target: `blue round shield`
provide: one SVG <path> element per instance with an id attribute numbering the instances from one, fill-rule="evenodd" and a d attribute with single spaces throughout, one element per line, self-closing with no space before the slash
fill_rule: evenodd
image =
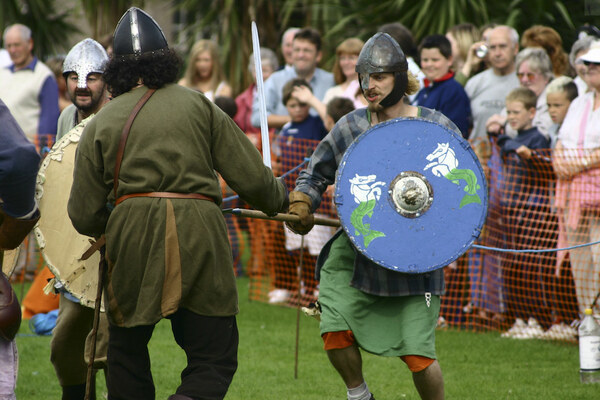
<path id="1" fill-rule="evenodd" d="M 356 248 L 365 256 L 382 267 L 404 273 L 423 273 L 446 266 L 466 252 L 479 236 L 487 214 L 487 185 L 481 165 L 469 144 L 461 135 L 437 123 L 417 118 L 399 118 L 379 124 L 357 137 L 345 152 L 337 171 L 334 200 L 342 226 Z"/>

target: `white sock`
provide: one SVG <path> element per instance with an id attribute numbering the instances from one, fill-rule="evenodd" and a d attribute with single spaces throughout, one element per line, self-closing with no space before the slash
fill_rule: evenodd
<path id="1" fill-rule="evenodd" d="M 348 400 L 369 400 L 371 396 L 371 394 L 365 381 L 364 383 L 364 380 L 362 384 L 355 388 L 348 388 L 347 391 Z"/>

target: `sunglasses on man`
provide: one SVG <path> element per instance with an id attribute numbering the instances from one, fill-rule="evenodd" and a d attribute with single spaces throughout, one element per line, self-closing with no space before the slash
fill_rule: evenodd
<path id="1" fill-rule="evenodd" d="M 596 65 L 600 65 L 600 62 L 583 61 L 583 63 L 585 66 Z"/>
<path id="2" fill-rule="evenodd" d="M 532 81 L 536 76 L 536 74 L 531 72 L 525 73 L 520 73 L 520 72 L 516 74 L 519 80 L 520 80 L 524 77 L 527 77 L 528 81 Z"/>

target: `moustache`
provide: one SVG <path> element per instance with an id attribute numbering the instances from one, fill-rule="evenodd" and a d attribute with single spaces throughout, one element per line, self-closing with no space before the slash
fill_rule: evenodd
<path id="1" fill-rule="evenodd" d="M 75 91 L 75 95 L 84 96 L 91 96 L 91 92 L 89 90 L 83 89 L 79 89 Z"/>

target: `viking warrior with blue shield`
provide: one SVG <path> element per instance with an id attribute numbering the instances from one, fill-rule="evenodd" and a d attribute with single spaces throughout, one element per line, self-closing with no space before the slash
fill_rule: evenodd
<path id="1" fill-rule="evenodd" d="M 147 345 L 156 324 L 163 318 L 170 319 L 175 340 L 186 353 L 188 365 L 181 374 L 181 385 L 169 399 L 224 398 L 237 367 L 238 333 L 235 316 L 238 311 L 237 291 L 226 225 L 220 206 L 222 199 L 217 171 L 232 189 L 251 205 L 271 215 L 287 208 L 286 188 L 263 163 L 260 153 L 233 121 L 202 94 L 175 84 L 181 61 L 171 48 L 158 24 L 144 11 L 132 7 L 122 17 L 115 30 L 113 56 L 106 68 L 104 77 L 113 98 L 86 126 L 77 149 L 72 187 L 68 204 L 68 212 L 74 227 L 83 235 L 105 238 L 105 258 L 108 266 L 104 300 L 109 324 L 108 367 L 107 383 L 109 399 L 155 399 L 155 394 Z"/>
<path id="2" fill-rule="evenodd" d="M 350 230 L 360 237 L 357 243 L 349 237 L 345 226 L 324 246 L 317 263 L 317 274 L 320 281 L 319 305 L 321 309 L 320 329 L 327 355 L 346 385 L 348 400 L 368 400 L 374 398 L 363 378 L 360 349 L 379 355 L 400 357 L 412 372 L 415 385 L 422 399 L 441 399 L 445 396 L 441 369 L 436 359 L 435 330 L 440 308 L 440 296 L 444 291 L 444 276 L 441 268 L 423 273 L 406 273 L 383 267 L 357 250 L 356 244 L 372 248 L 388 234 L 373 223 L 366 223 L 369 217 L 375 217 L 373 210 L 378 200 L 383 198 L 389 189 L 373 175 L 355 175 L 347 179 L 352 188 L 343 197 L 355 198 L 344 202 L 356 205 L 349 219 L 352 226 Z M 295 190 L 290 193 L 289 213 L 300 217 L 300 222 L 286 222 L 291 230 L 304 235 L 313 227 L 313 212 L 319 205 L 322 195 L 329 185 L 336 183 L 336 194 L 339 189 L 336 175 L 345 152 L 354 141 L 371 128 L 398 118 L 424 120 L 458 133 L 457 127 L 441 113 L 422 107 L 411 106 L 405 101 L 405 97 L 416 92 L 420 86 L 408 69 L 407 60 L 400 46 L 386 33 L 376 33 L 363 47 L 356 66 L 361 89 L 369 107 L 356 110 L 343 117 L 317 147 L 306 169 L 300 173 Z"/>

